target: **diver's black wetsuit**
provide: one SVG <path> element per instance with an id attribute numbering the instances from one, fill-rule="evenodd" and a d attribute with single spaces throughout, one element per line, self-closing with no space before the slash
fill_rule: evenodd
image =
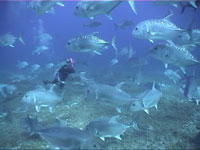
<path id="1" fill-rule="evenodd" d="M 46 84 L 55 84 L 59 85 L 60 88 L 63 88 L 64 87 L 66 78 L 71 74 L 75 72 L 75 71 L 72 66 L 72 65 L 65 64 L 56 72 L 55 77 L 53 81 L 43 81 L 45 85 Z"/>

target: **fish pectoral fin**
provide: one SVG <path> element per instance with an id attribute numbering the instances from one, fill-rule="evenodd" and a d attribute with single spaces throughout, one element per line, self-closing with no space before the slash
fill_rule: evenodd
<path id="1" fill-rule="evenodd" d="M 121 140 L 122 140 L 120 136 L 120 135 L 114 137 L 118 139 Z"/>
<path id="2" fill-rule="evenodd" d="M 121 113 L 121 109 L 117 107 L 116 106 L 116 111 L 119 113 Z"/>
<path id="3" fill-rule="evenodd" d="M 151 39 L 148 40 L 152 43 L 153 43 L 155 42 Z"/>
<path id="4" fill-rule="evenodd" d="M 101 140 L 104 141 L 105 141 L 105 138 L 104 137 L 100 137 Z"/>
<path id="5" fill-rule="evenodd" d="M 197 105 L 199 105 L 199 102 L 200 100 L 197 99 L 195 100 Z"/>
<path id="6" fill-rule="evenodd" d="M 14 47 L 12 44 L 8 46 L 13 47 Z"/>
<path id="7" fill-rule="evenodd" d="M 145 113 L 149 114 L 149 110 L 148 109 L 144 109 Z"/>
<path id="8" fill-rule="evenodd" d="M 94 51 L 94 54 L 101 55 L 102 55 L 100 52 Z"/>
<path id="9" fill-rule="evenodd" d="M 155 105 L 156 111 L 158 108 L 157 104 L 156 103 Z"/>
<path id="10" fill-rule="evenodd" d="M 105 14 L 105 15 L 108 19 L 113 20 L 112 16 L 109 15 L 111 14 Z"/>
<path id="11" fill-rule="evenodd" d="M 35 106 L 36 112 L 40 112 L 40 108 L 42 107 L 37 105 Z"/>
<path id="12" fill-rule="evenodd" d="M 50 113 L 54 112 L 53 111 L 52 107 L 49 107 L 49 108 Z"/>
<path id="13" fill-rule="evenodd" d="M 166 70 L 168 68 L 168 64 L 165 63 L 164 65 Z"/>

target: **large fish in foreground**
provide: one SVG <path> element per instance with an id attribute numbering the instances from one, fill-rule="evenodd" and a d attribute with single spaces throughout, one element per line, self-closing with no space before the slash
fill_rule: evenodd
<path id="1" fill-rule="evenodd" d="M 167 68 L 169 63 L 176 66 L 180 68 L 183 72 L 183 73 L 187 73 L 185 71 L 185 67 L 197 64 L 199 64 L 199 61 L 184 47 L 182 47 L 178 46 L 171 42 L 164 44 L 158 44 L 152 48 L 150 52 L 150 56 L 161 61 L 165 64 L 165 68 Z"/>
<path id="2" fill-rule="evenodd" d="M 72 39 L 67 42 L 66 47 L 69 50 L 75 52 L 91 52 L 96 54 L 101 55 L 101 51 L 107 47 L 107 46 L 111 44 L 115 50 L 116 52 L 117 50 L 117 49 L 115 45 L 115 36 L 113 37 L 112 42 L 108 42 L 103 40 L 98 37 L 97 36 L 98 32 L 95 32 L 91 34 L 83 35 L 79 36 Z"/>
<path id="3" fill-rule="evenodd" d="M 169 18 L 174 14 L 170 14 L 162 19 L 156 19 L 146 20 L 139 23 L 136 26 L 132 32 L 133 37 L 141 39 L 146 39 L 153 43 L 155 39 L 156 40 L 172 40 L 178 36 L 178 35 L 182 35 L 186 31 L 182 29 L 170 21 Z"/>
<path id="4" fill-rule="evenodd" d="M 37 112 L 39 112 L 41 107 L 48 107 L 51 113 L 52 111 L 52 107 L 56 105 L 58 103 L 62 101 L 62 95 L 60 98 L 52 89 L 52 88 L 49 90 L 47 90 L 43 88 L 40 88 L 26 92 L 24 96 L 23 97 L 23 102 L 28 103 L 26 104 L 34 105 Z"/>
<path id="5" fill-rule="evenodd" d="M 76 6 L 75 15 L 78 16 L 87 18 L 94 19 L 94 17 L 101 15 L 106 15 L 109 19 L 113 19 L 112 18 L 110 15 L 111 11 L 121 3 L 123 1 L 113 1 L 109 0 L 107 1 L 82 1 L 78 2 Z M 135 7 L 134 1 L 133 0 L 129 0 L 128 2 L 131 8 L 136 15 L 137 13 Z"/>
<path id="6" fill-rule="evenodd" d="M 92 121 L 87 125 L 85 130 L 91 135 L 98 137 L 102 140 L 105 141 L 105 138 L 108 137 L 113 137 L 118 139 L 121 140 L 120 134 L 121 136 L 128 128 L 132 127 L 138 130 L 139 129 L 136 123 L 134 122 L 133 121 L 132 125 L 126 125 L 118 122 L 117 120 L 118 116 L 115 116 L 111 118 L 98 118 Z"/>
<path id="7" fill-rule="evenodd" d="M 142 93 L 135 98 L 135 99 L 139 99 L 138 100 L 133 102 L 130 107 L 130 110 L 133 111 L 137 111 L 144 110 L 148 115 L 149 113 L 149 109 L 153 107 L 157 108 L 158 103 L 162 96 L 162 92 L 159 90 L 155 88 L 155 84 L 154 82 L 151 90 L 147 90 Z"/>
<path id="8" fill-rule="evenodd" d="M 21 36 L 17 37 L 16 37 L 8 32 L 9 33 L 4 34 L 0 36 L 0 46 L 5 47 L 14 47 L 15 42 L 18 40 L 24 45 L 25 45 L 25 44 Z"/>
<path id="9" fill-rule="evenodd" d="M 36 119 L 33 119 L 28 116 L 28 117 L 24 119 L 24 127 L 26 124 L 26 126 L 32 134 L 39 134 L 45 140 L 54 147 L 52 148 L 55 149 L 70 149 L 68 150 L 75 149 L 93 149 L 98 148 L 98 144 L 95 138 L 96 137 L 91 136 L 88 134 L 83 130 L 77 129 L 79 128 L 63 127 L 59 126 L 46 128 L 42 126 L 38 123 Z"/>

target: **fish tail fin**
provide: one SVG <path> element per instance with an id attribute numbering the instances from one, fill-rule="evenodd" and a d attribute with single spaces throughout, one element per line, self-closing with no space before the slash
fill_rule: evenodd
<path id="1" fill-rule="evenodd" d="M 23 36 L 23 32 L 18 38 L 19 41 L 24 45 L 25 45 L 25 43 L 22 37 Z"/>

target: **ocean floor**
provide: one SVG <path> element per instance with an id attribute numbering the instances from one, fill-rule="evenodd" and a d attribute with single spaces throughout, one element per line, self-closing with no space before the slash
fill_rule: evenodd
<path id="1" fill-rule="evenodd" d="M 140 130 L 135 130 L 130 128 L 121 136 L 122 140 L 111 138 L 106 138 L 105 142 L 99 140 L 100 149 L 198 149 L 200 147 L 194 139 L 196 135 L 200 132 L 200 107 L 193 102 L 187 101 L 178 89 L 178 85 L 176 85 L 171 82 L 165 82 L 170 86 L 161 88 L 163 95 L 158 104 L 158 110 L 151 108 L 149 116 L 143 111 L 131 112 L 127 105 L 122 109 L 122 113 L 120 114 L 114 109 L 92 100 L 86 97 L 85 91 L 87 91 L 83 85 L 73 84 L 72 80 L 67 83 L 64 89 L 65 91 L 62 104 L 59 104 L 54 108 L 51 114 L 47 108 L 42 108 L 38 114 L 32 106 L 28 106 L 22 102 L 22 98 L 25 92 L 33 89 L 36 83 L 41 84 L 38 78 L 31 81 L 24 81 L 15 84 L 18 88 L 16 93 L 13 95 L 8 97 L 2 104 L 7 104 L 11 112 L 11 120 L 7 120 L 6 118 L 0 118 L 0 130 L 1 128 L 0 137 L 1 137 L 0 144 L 0 149 L 46 149 L 52 147 L 45 140 L 38 136 L 30 136 L 26 134 L 20 122 L 28 114 L 33 117 L 37 117 L 38 121 L 49 127 L 49 126 L 53 126 L 55 118 L 61 120 L 64 125 L 71 127 L 75 127 L 83 130 L 87 124 L 92 120 L 99 117 L 111 117 L 116 115 L 120 115 L 120 122 L 127 123 L 133 120 L 136 122 Z M 112 76 L 107 76 L 102 73 L 95 77 L 95 81 L 99 83 L 112 85 L 113 86 L 127 78 L 128 77 L 124 74 L 120 77 L 113 78 Z M 143 89 L 143 87 L 136 84 L 129 78 L 122 88 L 126 92 L 133 95 Z M 153 79 L 160 80 L 161 76 L 143 76 L 143 82 L 152 82 Z"/>

